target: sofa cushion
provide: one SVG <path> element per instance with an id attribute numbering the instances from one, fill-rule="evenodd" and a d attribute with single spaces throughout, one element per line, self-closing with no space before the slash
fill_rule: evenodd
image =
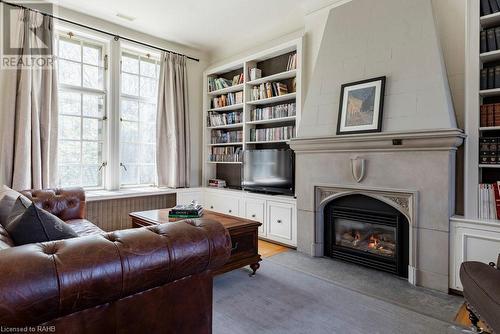
<path id="1" fill-rule="evenodd" d="M 21 196 L 24 202 L 31 204 L 31 202 L 28 198 L 16 191 L 15 191 L 4 185 L 0 189 L 0 225 L 5 226 L 17 199 Z"/>
<path id="2" fill-rule="evenodd" d="M 15 246 L 13 241 L 8 233 L 2 225 L 0 225 L 0 250 L 1 250 L 13 247 Z"/>
<path id="3" fill-rule="evenodd" d="M 105 231 L 104 231 L 89 221 L 85 219 L 72 219 L 74 220 L 70 220 L 66 221 L 66 225 L 67 223 L 78 235 L 79 236 L 96 235 L 105 233 Z"/>
<path id="4" fill-rule="evenodd" d="M 500 313 L 500 271 L 486 264 L 478 262 L 471 261 L 461 264 L 460 277 L 463 287 L 464 296 L 466 300 L 472 307 L 479 317 L 487 323 L 496 332 L 500 332 L 500 319 L 498 316 Z"/>
<path id="5" fill-rule="evenodd" d="M 16 246 L 19 245 L 56 240 L 72 238 L 78 236 L 72 228 L 57 217 L 42 209 L 37 208 L 35 204 L 31 204 L 21 215 L 12 215 L 5 227 Z M 22 200 L 20 197 L 17 201 L 16 206 L 18 208 L 22 206 Z"/>

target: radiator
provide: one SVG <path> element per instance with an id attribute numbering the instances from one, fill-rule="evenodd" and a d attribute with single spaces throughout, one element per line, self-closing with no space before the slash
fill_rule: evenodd
<path id="1" fill-rule="evenodd" d="M 172 207 L 176 205 L 176 194 L 164 194 L 162 195 L 149 196 L 126 198 L 90 201 L 86 203 L 86 218 L 90 221 L 106 231 L 111 231 L 130 228 L 132 227 L 131 219 L 129 217 L 129 213 L 133 212 Z"/>

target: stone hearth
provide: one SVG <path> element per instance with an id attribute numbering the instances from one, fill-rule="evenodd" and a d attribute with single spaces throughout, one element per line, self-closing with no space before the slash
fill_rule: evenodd
<path id="1" fill-rule="evenodd" d="M 296 188 L 298 212 L 298 250 L 314 256 L 323 256 L 323 209 L 325 204 L 334 198 L 354 194 L 361 194 L 378 199 L 394 207 L 404 214 L 410 223 L 409 234 L 409 281 L 414 284 L 448 292 L 448 282 L 449 218 L 454 213 L 455 191 L 455 155 L 457 147 L 461 145 L 464 137 L 463 132 L 457 129 L 442 130 L 391 132 L 372 134 L 293 139 L 290 146 L 296 151 Z M 365 159 L 365 172 L 361 181 L 357 182 L 353 174 L 351 159 Z"/>

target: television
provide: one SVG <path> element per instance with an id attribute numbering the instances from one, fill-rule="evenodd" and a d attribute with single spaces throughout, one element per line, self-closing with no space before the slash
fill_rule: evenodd
<path id="1" fill-rule="evenodd" d="M 243 153 L 242 178 L 242 187 L 244 190 L 274 194 L 281 194 L 294 195 L 294 152 L 289 149 L 263 149 L 261 150 L 245 150 Z"/>

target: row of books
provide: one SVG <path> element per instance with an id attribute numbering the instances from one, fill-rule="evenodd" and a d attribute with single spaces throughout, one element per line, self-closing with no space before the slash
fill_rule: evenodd
<path id="1" fill-rule="evenodd" d="M 254 86 L 252 90 L 252 100 L 257 100 L 269 98 L 276 96 L 280 96 L 288 94 L 288 88 L 286 84 L 279 82 L 266 82 L 268 83 L 263 83 L 258 86 Z"/>
<path id="2" fill-rule="evenodd" d="M 480 164 L 500 164 L 500 137 L 479 137 L 479 160 Z"/>
<path id="3" fill-rule="evenodd" d="M 257 108 L 250 111 L 250 117 L 251 121 L 266 120 L 278 118 L 289 117 L 296 115 L 296 103 L 288 103 L 290 104 L 285 104 L 262 108 Z"/>
<path id="4" fill-rule="evenodd" d="M 481 14 L 482 16 L 487 15 L 489 15 L 500 11 L 500 0 L 481 0 Z"/>
<path id="5" fill-rule="evenodd" d="M 187 205 L 177 205 L 169 211 L 169 217 L 172 218 L 200 218 L 203 214 L 203 207 L 199 204 L 194 201 Z"/>
<path id="6" fill-rule="evenodd" d="M 483 68 L 480 73 L 480 89 L 482 90 L 489 89 L 500 88 L 500 66 L 493 66 L 495 67 L 491 67 Z"/>
<path id="7" fill-rule="evenodd" d="M 209 155 L 208 160 L 214 162 L 241 162 L 241 154 L 242 152 L 241 147 L 235 147 L 229 146 L 227 147 L 212 147 L 211 152 Z"/>
<path id="8" fill-rule="evenodd" d="M 234 124 L 238 124 L 243 122 L 242 112 L 238 112 L 219 113 L 215 112 L 208 112 L 208 118 L 207 122 L 209 127 L 217 126 Z"/>
<path id="9" fill-rule="evenodd" d="M 478 204 L 479 218 L 482 219 L 500 219 L 500 181 L 492 184 L 479 184 L 479 200 Z"/>
<path id="10" fill-rule="evenodd" d="M 222 130 L 213 130 L 211 134 L 211 144 L 229 143 L 242 142 L 243 138 L 243 131 L 241 130 L 226 131 Z"/>
<path id="11" fill-rule="evenodd" d="M 232 105 L 237 104 L 243 103 L 243 91 L 239 91 L 241 92 L 230 93 L 216 97 L 212 99 L 212 108 L 219 108 Z"/>
<path id="12" fill-rule="evenodd" d="M 493 104 L 487 104 L 481 105 L 480 110 L 480 126 L 483 127 L 500 126 L 500 103 L 497 103 Z"/>
<path id="13" fill-rule="evenodd" d="M 227 185 L 225 180 L 219 179 L 209 179 L 209 182 L 208 186 L 210 187 L 221 188 L 225 188 Z"/>
<path id="14" fill-rule="evenodd" d="M 250 129 L 250 141 L 268 141 L 287 140 L 295 137 L 295 126 L 286 126 L 284 127 L 271 128 L 257 129 Z"/>
<path id="15" fill-rule="evenodd" d="M 287 65 L 287 71 L 288 71 L 296 69 L 297 65 L 297 53 L 293 53 L 295 54 L 291 54 L 289 57 Z"/>
<path id="16" fill-rule="evenodd" d="M 235 85 L 242 84 L 244 81 L 244 74 L 242 73 L 234 76 L 232 80 L 227 79 L 223 78 L 218 78 L 208 77 L 208 88 L 210 92 L 226 88 L 228 88 Z"/>
<path id="17" fill-rule="evenodd" d="M 492 28 L 481 31 L 480 36 L 480 52 L 483 53 L 493 51 L 500 49 L 500 27 L 495 27 L 497 28 Z"/>

